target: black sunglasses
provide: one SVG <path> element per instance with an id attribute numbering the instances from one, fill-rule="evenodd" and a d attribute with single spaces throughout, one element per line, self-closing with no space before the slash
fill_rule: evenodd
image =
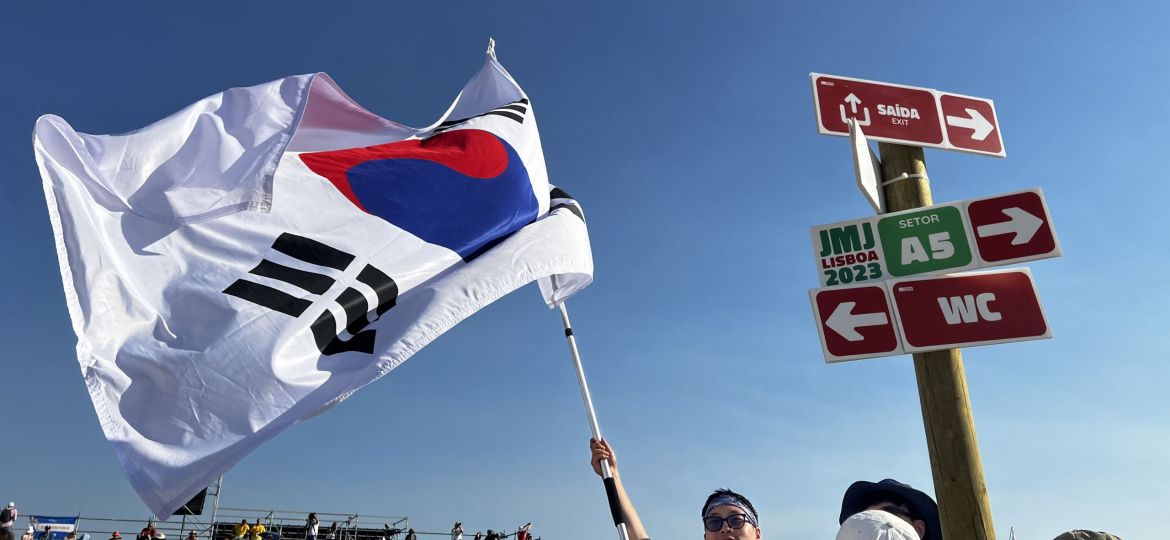
<path id="1" fill-rule="evenodd" d="M 746 514 L 739 513 L 730 515 L 725 518 L 717 516 L 708 516 L 703 519 L 704 526 L 707 531 L 713 532 L 717 532 L 722 529 L 723 524 L 726 522 L 729 527 L 737 530 L 743 528 L 744 524 L 748 522 Z"/>
<path id="2" fill-rule="evenodd" d="M 876 510 L 884 511 L 886 512 L 905 519 L 909 521 L 913 521 L 921 519 L 911 512 L 891 503 L 880 505 Z"/>

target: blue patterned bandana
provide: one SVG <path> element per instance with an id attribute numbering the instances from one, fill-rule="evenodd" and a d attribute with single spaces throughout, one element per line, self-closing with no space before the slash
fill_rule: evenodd
<path id="1" fill-rule="evenodd" d="M 720 495 L 710 501 L 703 510 L 703 517 L 707 517 L 711 509 L 719 506 L 728 505 L 734 506 L 740 509 L 746 516 L 746 520 L 758 529 L 758 518 L 753 511 L 748 508 L 741 502 L 735 498 L 729 495 Z"/>

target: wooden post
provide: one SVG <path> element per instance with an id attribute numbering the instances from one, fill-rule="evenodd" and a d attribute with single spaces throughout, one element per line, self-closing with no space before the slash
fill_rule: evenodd
<path id="1" fill-rule="evenodd" d="M 949 349 L 913 355 L 916 376 L 936 495 L 939 506 L 943 537 L 952 540 L 995 540 L 995 535 L 977 441 L 960 349 Z M 922 148 L 879 142 L 883 178 L 887 181 L 906 175 L 910 177 L 885 185 L 885 191 L 888 211 L 893 212 L 932 205 L 932 200 Z"/>

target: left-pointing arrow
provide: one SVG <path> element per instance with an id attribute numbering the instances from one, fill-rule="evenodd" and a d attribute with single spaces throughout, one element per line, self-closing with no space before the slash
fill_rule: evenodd
<path id="1" fill-rule="evenodd" d="M 976 141 L 984 141 L 994 128 L 994 125 L 990 122 L 976 109 L 965 108 L 968 117 L 952 116 L 946 116 L 946 124 L 961 128 L 972 129 L 973 131 L 971 138 Z"/>
<path id="2" fill-rule="evenodd" d="M 888 319 L 885 313 L 852 314 L 852 310 L 856 306 L 856 302 L 841 302 L 834 310 L 826 322 L 826 326 L 847 340 L 852 342 L 861 341 L 865 338 L 855 330 L 860 327 L 875 326 L 888 324 Z"/>

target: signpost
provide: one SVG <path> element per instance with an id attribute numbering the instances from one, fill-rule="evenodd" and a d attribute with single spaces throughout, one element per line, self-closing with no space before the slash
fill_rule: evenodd
<path id="1" fill-rule="evenodd" d="M 889 214 L 812 228 L 813 253 L 824 289 L 809 291 L 826 361 L 832 362 L 912 352 L 943 537 L 996 540 L 963 367 L 963 357 L 957 346 L 1052 337 L 1027 269 L 932 277 L 939 274 L 1060 256 L 1060 249 L 1040 189 L 932 207 L 922 146 L 1006 157 L 995 106 L 990 100 L 924 88 L 811 73 L 813 101 L 818 133 L 852 137 L 854 169 L 863 193 L 879 214 Z M 880 160 L 874 160 L 864 136 L 879 140 Z"/>
<path id="2" fill-rule="evenodd" d="M 810 228 L 815 256 L 822 286 L 847 285 L 910 276 L 962 271 L 1060 256 L 1061 253 L 1041 189 L 1036 189 L 892 213 Z"/>
<path id="3" fill-rule="evenodd" d="M 1021 269 L 939 276 L 931 275 L 1015 263 L 1062 255 L 1040 189 L 933 206 L 922 146 L 1000 157 L 1007 155 L 992 100 L 916 87 L 811 73 L 811 80 L 818 133 L 850 137 L 858 184 L 878 214 L 889 214 L 811 228 L 811 235 L 822 288 L 809 291 L 826 361 L 832 362 L 912 352 L 941 523 L 941 537 L 991 540 L 995 538 L 960 350 L 956 347 L 1051 337 L 1029 270 Z M 865 135 L 879 141 L 880 161 L 873 159 Z"/>
<path id="4" fill-rule="evenodd" d="M 822 134 L 849 136 L 849 119 L 855 119 L 869 137 L 881 141 L 962 151 L 1001 157 L 1006 156 L 992 100 L 942 92 L 932 89 L 812 73 L 811 77 L 818 130 Z"/>
<path id="5" fill-rule="evenodd" d="M 913 360 L 934 484 L 944 538 L 963 538 L 975 540 L 995 540 L 995 534 L 970 403 L 960 348 L 914 353 Z M 879 146 L 884 179 L 907 178 L 886 185 L 887 202 L 891 210 L 896 211 L 932 205 L 923 149 L 882 142 Z"/>

